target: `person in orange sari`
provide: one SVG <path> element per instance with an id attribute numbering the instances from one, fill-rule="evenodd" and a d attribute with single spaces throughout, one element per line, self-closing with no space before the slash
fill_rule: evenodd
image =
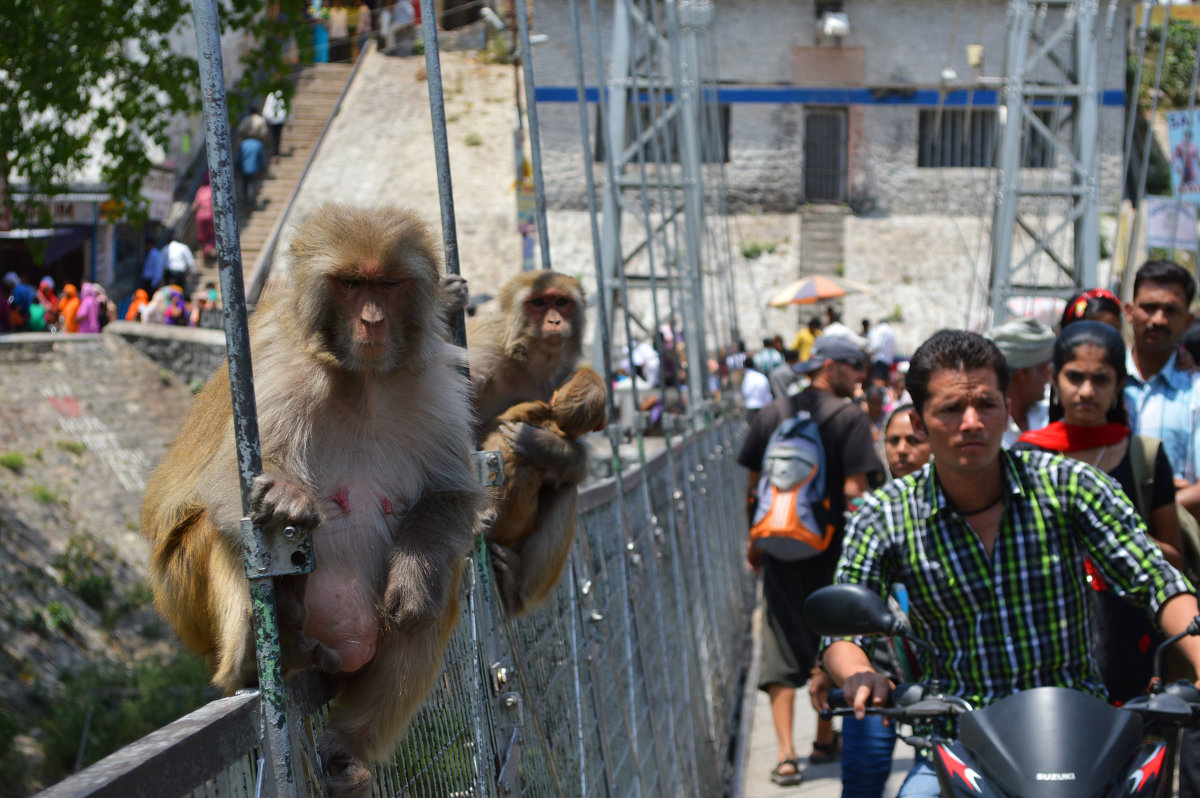
<path id="1" fill-rule="evenodd" d="M 79 308 L 80 298 L 76 286 L 67 282 L 63 287 L 62 297 L 59 308 L 66 333 L 78 333 L 77 313 Z"/>
<path id="2" fill-rule="evenodd" d="M 59 300 L 54 290 L 55 286 L 53 278 L 46 276 L 40 281 L 37 293 L 37 298 L 44 311 L 45 324 L 49 327 L 58 325 Z"/>
<path id="3" fill-rule="evenodd" d="M 141 309 L 148 303 L 149 299 L 147 292 L 143 289 L 136 289 L 134 298 L 128 308 L 125 317 L 125 321 L 136 322 L 141 321 L 140 314 Z"/>

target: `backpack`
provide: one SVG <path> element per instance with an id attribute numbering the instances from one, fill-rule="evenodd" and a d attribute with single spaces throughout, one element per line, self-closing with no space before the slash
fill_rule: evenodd
<path id="1" fill-rule="evenodd" d="M 1158 439 L 1140 435 L 1132 435 L 1130 439 L 1130 463 L 1137 496 L 1131 497 L 1138 510 L 1145 520 L 1148 514 L 1142 510 L 1152 505 L 1155 464 L 1161 443 Z M 1176 502 L 1176 511 L 1179 521 L 1185 564 L 1184 573 L 1192 580 L 1200 575 L 1200 524 L 1189 512 Z"/>
<path id="2" fill-rule="evenodd" d="M 781 423 L 772 434 L 765 449 L 758 487 L 756 507 L 750 530 L 750 540 L 753 546 L 778 560 L 797 561 L 815 557 L 828 549 L 834 537 L 835 527 L 826 522 L 828 506 L 825 494 L 826 459 L 818 424 L 810 412 L 802 410 Z"/>

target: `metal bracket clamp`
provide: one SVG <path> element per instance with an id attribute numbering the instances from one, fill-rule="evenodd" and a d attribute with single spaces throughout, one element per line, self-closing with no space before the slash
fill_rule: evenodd
<path id="1" fill-rule="evenodd" d="M 260 579 L 270 577 L 310 573 L 315 565 L 311 535 L 306 528 L 292 526 L 256 527 L 250 518 L 244 516 L 240 522 L 240 533 L 242 537 L 245 573 L 249 579 Z"/>
<path id="2" fill-rule="evenodd" d="M 688 420 L 683 414 L 664 413 L 662 417 L 662 423 L 664 431 L 669 434 L 674 434 L 686 431 L 688 424 Z"/>
<path id="3" fill-rule="evenodd" d="M 485 487 L 502 486 L 505 481 L 503 458 L 500 452 L 495 450 L 483 450 L 473 452 L 473 465 L 475 472 L 476 480 Z"/>
<path id="4" fill-rule="evenodd" d="M 501 795 L 511 795 L 518 789 L 519 767 L 521 761 L 524 742 L 523 732 L 519 729 L 514 729 L 510 737 L 505 751 L 503 764 L 500 771 L 497 775 L 497 781 Z"/>

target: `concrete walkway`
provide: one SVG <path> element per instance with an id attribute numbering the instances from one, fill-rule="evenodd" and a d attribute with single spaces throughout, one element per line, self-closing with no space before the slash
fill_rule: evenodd
<path id="1" fill-rule="evenodd" d="M 750 734 L 745 746 L 742 783 L 739 795 L 743 798 L 795 798 L 802 795 L 811 798 L 838 798 L 841 794 L 841 765 L 837 762 L 821 765 L 807 765 L 804 759 L 811 751 L 817 717 L 809 702 L 807 690 L 797 690 L 795 716 L 795 749 L 803 759 L 804 779 L 800 785 L 781 788 L 770 781 L 769 774 L 776 764 L 777 746 L 769 703 L 765 692 L 754 690 L 753 699 L 746 702 L 752 715 L 748 724 Z M 893 798 L 912 764 L 913 750 L 899 741 L 895 749 L 892 774 L 884 794 L 886 798 Z M 756 611 L 754 625 L 754 646 L 760 647 L 760 614 Z M 754 672 L 749 675 L 748 684 L 757 684 L 757 655 Z"/>

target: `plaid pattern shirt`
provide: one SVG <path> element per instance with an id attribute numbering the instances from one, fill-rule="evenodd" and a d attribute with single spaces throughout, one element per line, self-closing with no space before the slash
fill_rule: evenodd
<path id="1" fill-rule="evenodd" d="M 1112 588 L 1154 613 L 1170 596 L 1192 590 L 1185 578 L 1165 561 L 1120 487 L 1106 475 L 1081 462 L 1055 454 L 1034 451 L 1000 452 L 1005 473 L 1005 509 L 991 558 L 974 532 L 948 503 L 936 481 L 933 464 L 867 495 L 864 506 L 849 519 L 835 582 L 865 584 L 885 596 L 888 584 L 901 582 L 909 592 L 909 618 L 916 635 L 930 643 L 937 652 L 937 666 L 949 692 L 980 706 L 1021 690 L 1041 686 L 1066 686 L 1104 697 L 1105 690 L 1090 650 L 1089 623 L 1091 611 L 1083 561 L 1091 559 Z M 921 652 L 923 672 L 930 673 L 926 652 Z"/>

